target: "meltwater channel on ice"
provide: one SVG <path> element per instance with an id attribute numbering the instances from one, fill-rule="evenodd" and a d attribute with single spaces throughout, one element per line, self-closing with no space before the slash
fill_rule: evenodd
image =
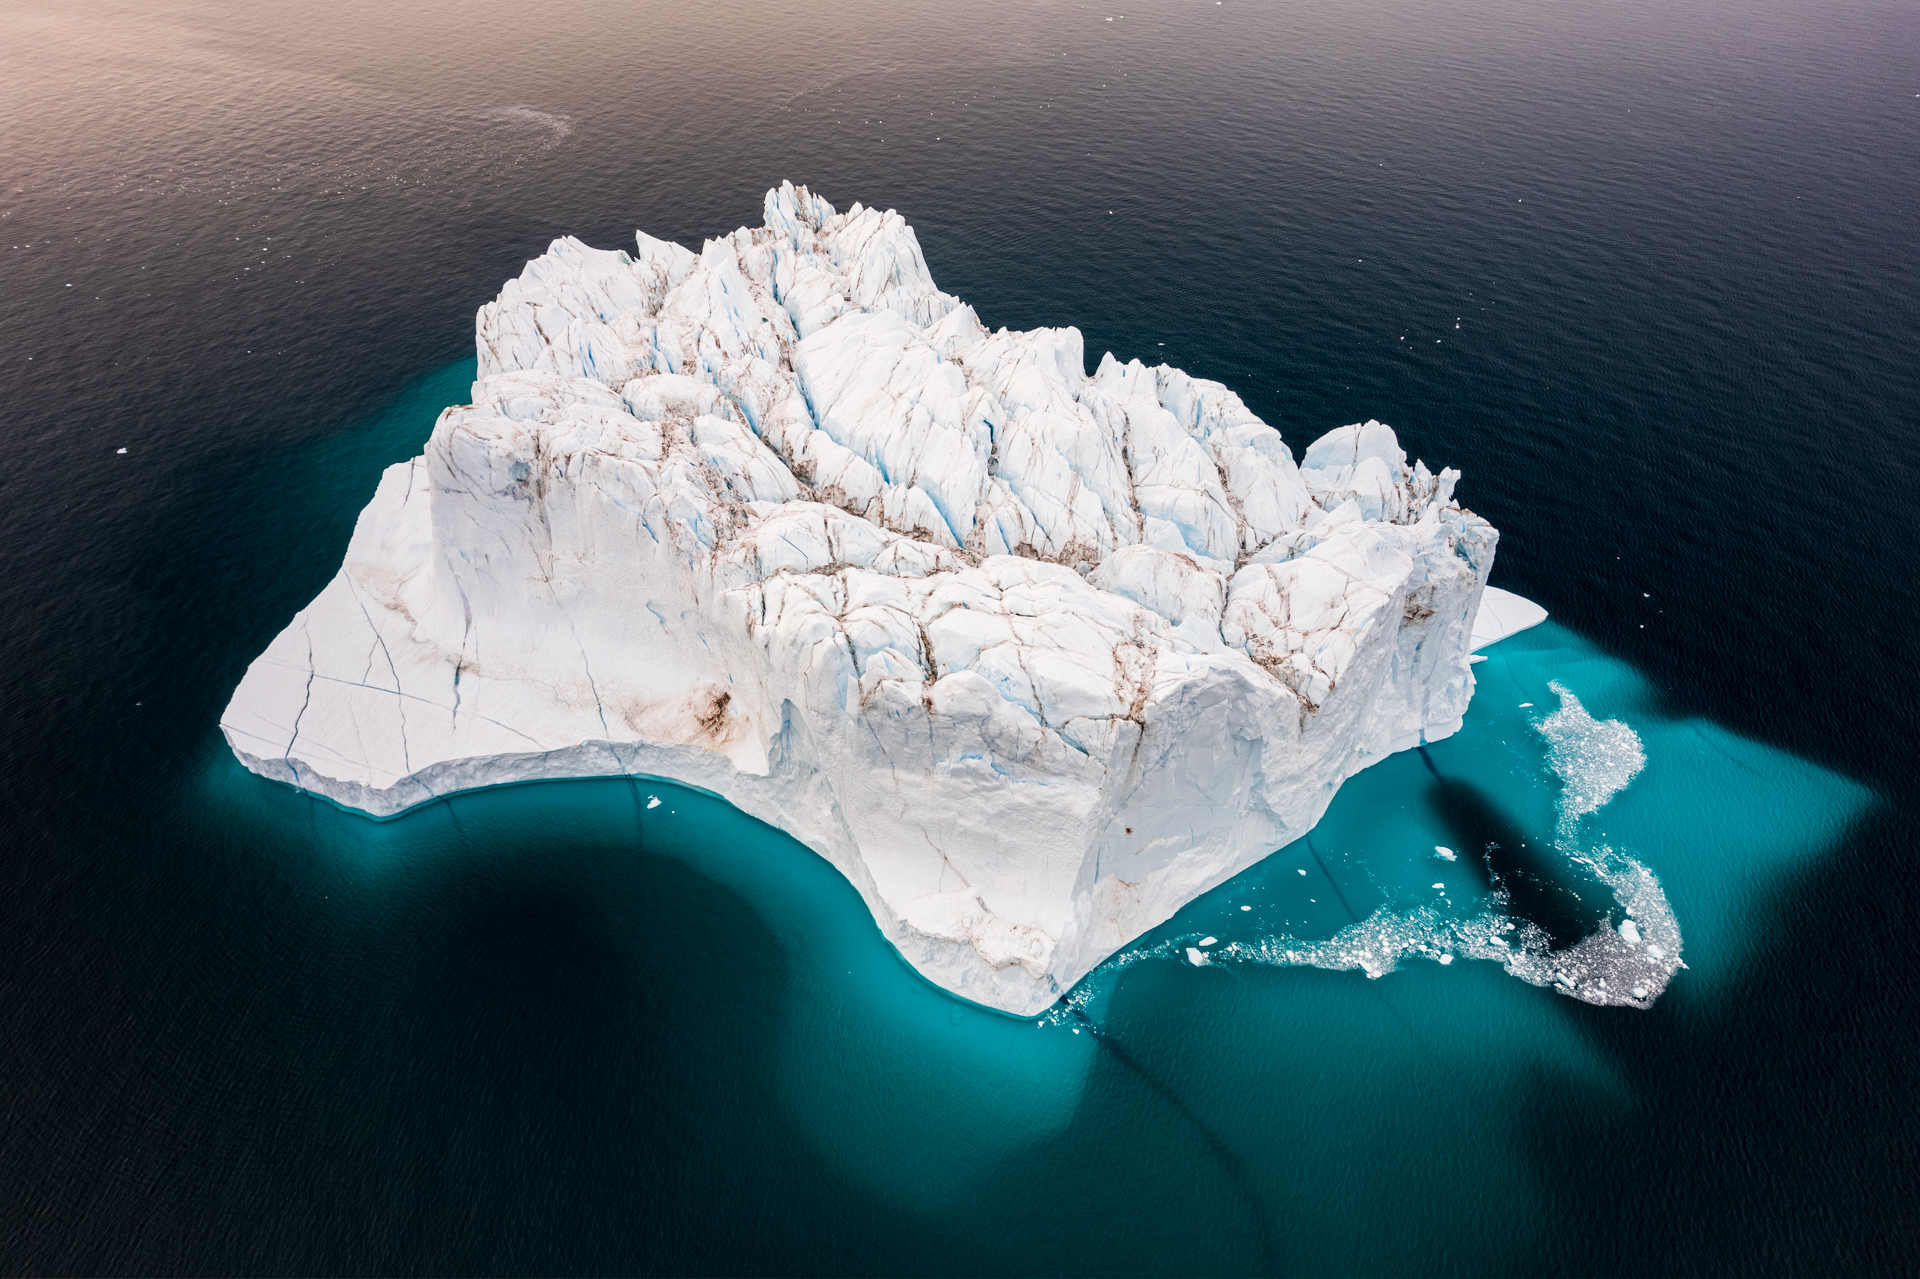
<path id="1" fill-rule="evenodd" d="M 1030 1017 L 1182 906 L 1315 828 L 1343 783 L 1373 763 L 1459 732 L 1474 689 L 1473 651 L 1544 620 L 1543 609 L 1487 585 L 1498 532 L 1452 497 L 1458 472 L 1412 463 L 1384 424 L 1344 426 L 1311 443 L 1299 458 L 1224 385 L 1107 355 L 1089 378 L 1078 329 L 988 332 L 970 307 L 935 287 L 911 228 L 895 213 L 828 202 L 788 183 L 765 197 L 765 225 L 706 242 L 700 254 L 639 234 L 635 255 L 559 240 L 480 311 L 473 402 L 443 412 L 421 456 L 389 468 L 357 523 L 340 572 L 250 666 L 221 721 L 229 745 L 250 770 L 379 818 L 464 790 L 542 779 L 620 776 L 661 778 L 703 789 L 792 834 L 844 873 L 898 952 L 932 982 L 983 1005 Z M 1385 906 L 1317 943 L 1268 938 L 1188 955 L 1388 971 L 1406 956 L 1493 959 L 1521 978 L 1597 1003 L 1651 1004 L 1681 962 L 1679 927 L 1651 870 L 1585 835 L 1583 824 L 1643 766 L 1640 739 L 1560 689 L 1561 706 L 1538 722 L 1563 785 L 1556 854 L 1611 890 L 1616 906 L 1576 943 L 1559 947 L 1495 893 L 1485 913 Z"/>

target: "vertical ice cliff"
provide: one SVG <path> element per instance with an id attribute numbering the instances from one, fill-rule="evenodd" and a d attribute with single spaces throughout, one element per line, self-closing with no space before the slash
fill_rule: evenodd
<path id="1" fill-rule="evenodd" d="M 1497 532 L 1451 497 L 1457 473 L 1409 463 L 1391 430 L 1375 421 L 1331 431 L 1300 458 L 1221 384 L 1107 355 L 1090 378 L 1076 328 L 987 332 L 969 306 L 935 288 L 912 231 L 896 213 L 832 205 L 789 184 L 767 194 L 764 223 L 689 250 L 640 235 L 634 255 L 560 239 L 478 313 L 474 400 L 443 412 L 420 458 L 389 468 L 357 524 L 339 574 L 247 670 L 221 725 L 248 768 L 381 817 L 465 788 L 540 778 L 638 774 L 697 785 L 790 832 L 844 871 L 898 950 L 932 981 L 979 1002 L 1023 1015 L 1044 1007 L 1110 952 L 1315 823 L 1342 780 L 1391 751 L 1456 731 L 1473 689 L 1468 655 Z"/>

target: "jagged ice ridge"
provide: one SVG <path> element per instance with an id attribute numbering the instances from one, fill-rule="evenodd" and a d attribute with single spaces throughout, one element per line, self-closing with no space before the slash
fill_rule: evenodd
<path id="1" fill-rule="evenodd" d="M 1545 617 L 1524 599 L 1485 590 L 1498 533 L 1452 499 L 1457 472 L 1412 463 L 1380 422 L 1338 428 L 1311 444 L 1300 459 L 1224 385 L 1106 355 L 1090 378 L 1076 328 L 988 332 L 971 308 L 936 288 L 911 228 L 894 212 L 832 205 L 788 183 L 765 198 L 765 225 L 706 242 L 700 254 L 639 234 L 635 255 L 559 239 L 478 313 L 474 400 L 443 412 L 421 456 L 389 468 L 357 523 L 341 571 L 249 668 L 221 721 L 228 742 L 249 769 L 380 817 L 465 789 L 544 778 L 639 774 L 710 790 L 800 839 L 847 875 L 892 943 L 928 979 L 969 999 L 1024 1016 L 1045 1007 L 1104 958 L 1197 896 L 1313 827 L 1344 778 L 1393 751 L 1456 732 L 1473 690 L 1470 649 Z"/>

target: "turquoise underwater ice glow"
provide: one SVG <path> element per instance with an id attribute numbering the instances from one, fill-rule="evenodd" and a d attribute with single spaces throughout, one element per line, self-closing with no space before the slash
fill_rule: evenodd
<path id="1" fill-rule="evenodd" d="M 1747 958 L 1757 908 L 1873 802 L 1870 793 L 1833 773 L 1698 720 L 1666 718 L 1642 677 L 1552 621 L 1488 649 L 1464 729 L 1444 742 L 1389 758 L 1347 782 L 1315 831 L 1202 898 L 1096 970 L 1043 1018 L 1019 1021 L 954 999 L 917 976 L 886 943 L 851 885 L 805 846 L 711 797 L 665 783 L 620 779 L 543 783 L 465 793 L 381 823 L 254 778 L 210 737 L 202 792 L 245 846 L 305 846 L 288 878 L 314 889 L 318 942 L 392 927 L 395 948 L 412 944 L 405 916 L 475 892 L 590 900 L 627 981 L 703 1009 L 717 1095 L 745 1086 L 724 1072 L 771 1070 L 778 1107 L 818 1160 L 906 1213 L 1004 1212 L 1008 1181 L 1069 1185 L 1142 1148 L 1168 1152 L 1167 1174 L 1198 1201 L 1241 1205 L 1249 1233 L 1206 1243 L 1206 1269 L 1241 1269 L 1279 1252 L 1298 1270 L 1353 1268 L 1355 1241 L 1303 1206 L 1343 1193 L 1403 1204 L 1409 1219 L 1451 1215 L 1490 1258 L 1547 1218 L 1515 1152 L 1540 1089 L 1624 1114 L 1632 1089 L 1581 1034 L 1574 1003 L 1507 976 L 1513 957 L 1431 942 L 1492 919 L 1512 920 L 1509 943 L 1536 931 L 1547 961 L 1626 915 L 1604 873 L 1637 863 L 1656 875 L 1686 948 L 1664 1001 L 1708 1001 Z M 421 418 L 466 368 L 438 371 L 322 462 L 414 448 Z M 1416 938 L 1396 954 L 1346 955 L 1371 920 Z M 1384 1236 L 1362 1269 L 1420 1269 L 1420 1257 Z M 344 478 L 314 501 L 356 500 Z M 1614 752 L 1611 768 L 1587 768 L 1596 745 Z M 1393 1149 L 1392 1160 L 1356 1160 L 1354 1150 Z"/>
<path id="2" fill-rule="evenodd" d="M 1356 969 L 1376 978 L 1414 961 L 1493 960 L 1534 985 L 1555 986 L 1566 952 L 1600 931 L 1658 959 L 1678 960 L 1682 933 L 1688 941 L 1687 980 L 1699 987 L 1720 980 L 1746 953 L 1738 919 L 1780 876 L 1830 842 L 1871 802 L 1870 792 L 1831 772 L 1695 719 L 1668 720 L 1639 673 L 1551 621 L 1492 646 L 1474 668 L 1479 686 L 1462 731 L 1445 741 L 1390 757 L 1347 782 L 1314 832 L 1192 904 L 1089 975 L 1048 1018 L 1071 1020 L 1098 1006 L 1121 972 L 1148 959 L 1203 966 L 1250 964 Z M 335 508 L 360 497 L 356 485 L 390 459 L 412 455 L 437 405 L 472 379 L 474 362 L 466 357 L 415 380 L 359 428 L 305 446 L 290 466 L 335 479 L 310 493 L 313 502 Z M 378 838 L 363 815 L 343 813 L 345 844 L 398 850 L 415 843 L 417 824 Z M 728 805 L 669 783 L 648 781 L 652 792 L 679 795 L 682 808 Z M 1618 1002 L 1646 1005 L 1658 997 L 1665 975 L 1642 997 L 1623 987 Z M 696 868 L 732 885 L 737 876 L 694 855 Z M 769 904 L 769 921 L 778 931 L 794 926 L 790 913 Z M 255 789 L 235 777 L 230 802 Z M 750 898 L 762 897 L 747 879 L 735 885 Z M 763 837 L 805 849 L 768 828 Z M 572 791 L 584 783 L 533 783 Z"/>
<path id="3" fill-rule="evenodd" d="M 1699 721 L 1662 719 L 1637 674 L 1551 622 L 1491 649 L 1465 730 L 1444 742 L 1396 756 L 1348 782 L 1314 833 L 1201 899 L 1095 971 L 1037 1024 L 959 1002 L 919 978 L 882 939 L 856 894 L 828 864 L 785 835 L 710 797 L 661 783 L 612 780 L 536 784 L 464 794 L 389 822 L 373 822 L 257 780 L 215 749 L 207 774 L 234 820 L 282 830 L 305 808 L 307 830 L 369 907 L 453 862 L 524 860 L 563 830 L 570 846 L 672 859 L 752 910 L 778 954 L 756 953 L 720 936 L 686 947 L 667 967 L 715 1005 L 716 1034 L 777 1036 L 778 1096 L 827 1162 L 907 1209 L 962 1201 L 1069 1132 L 1089 1104 L 1085 1094 L 1106 1040 L 1123 1028 L 1129 1071 L 1156 1078 L 1169 1050 L 1183 1061 L 1167 1095 L 1195 1090 L 1233 1108 L 1232 1093 L 1285 1083 L 1298 1123 L 1355 1123 L 1356 1096 L 1329 1083 L 1395 1037 L 1413 1036 L 1422 1069 L 1373 1066 L 1365 1093 L 1416 1087 L 1424 1070 L 1487 1072 L 1517 1088 L 1522 1072 L 1546 1069 L 1585 1096 L 1624 1106 L 1623 1092 L 1546 996 L 1509 982 L 1488 964 L 1426 962 L 1417 946 L 1384 964 L 1333 964 L 1326 949 L 1370 919 L 1409 918 L 1436 929 L 1504 913 L 1566 945 L 1571 931 L 1623 913 L 1593 869 L 1556 856 L 1562 789 L 1539 725 L 1555 712 L 1557 682 L 1599 717 L 1626 719 L 1644 745 L 1646 765 L 1581 828 L 1584 835 L 1654 868 L 1686 935 L 1686 967 L 1675 980 L 1682 998 L 1708 996 L 1744 957 L 1743 916 L 1792 869 L 1835 839 L 1872 796 L 1839 776 Z M 1492 860 L 1514 892 L 1493 889 L 1472 840 L 1490 834 L 1540 852 Z M 725 1012 L 761 983 L 778 988 L 777 1017 L 748 1027 Z M 1196 1041 L 1266 1055 L 1252 1077 L 1192 1048 Z M 1272 969 L 1289 946 L 1303 967 L 1359 967 L 1365 974 Z M 1208 1128 L 1203 1106 L 1182 1100 L 1188 1121 Z M 587 857 L 578 873 L 605 872 L 604 857 Z M 1189 946 L 1211 958 L 1195 968 Z"/>

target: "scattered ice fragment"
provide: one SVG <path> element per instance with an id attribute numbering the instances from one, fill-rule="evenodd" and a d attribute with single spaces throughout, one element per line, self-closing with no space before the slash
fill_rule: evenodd
<path id="1" fill-rule="evenodd" d="M 1298 868 L 1297 871 L 1298 874 L 1304 877 L 1307 873 L 1304 868 Z"/>
<path id="2" fill-rule="evenodd" d="M 1681 933 L 1656 875 L 1616 848 L 1590 843 L 1581 820 L 1600 809 L 1645 766 L 1645 750 L 1636 732 L 1618 720 L 1596 721 L 1568 689 L 1555 685 L 1562 706 L 1534 726 L 1550 743 L 1549 763 L 1563 784 L 1554 850 L 1598 877 L 1612 891 L 1621 919 L 1561 948 L 1536 924 L 1506 914 L 1510 901 L 1496 886 L 1491 909 L 1471 918 L 1457 918 L 1450 898 L 1439 898 L 1411 910 L 1385 905 L 1327 939 L 1307 942 L 1283 935 L 1233 946 L 1235 961 L 1362 971 L 1369 978 L 1382 977 L 1417 955 L 1445 965 L 1455 958 L 1497 961 L 1512 976 L 1593 1004 L 1645 1007 L 1658 998 L 1681 963 Z"/>
<path id="3" fill-rule="evenodd" d="M 1207 955 L 1195 947 L 1187 947 L 1186 953 L 1190 963 L 1194 966 L 1206 966 L 1210 961 Z"/>
<path id="4" fill-rule="evenodd" d="M 646 807 L 648 810 L 659 806 L 661 802 L 658 797 L 650 795 Z"/>
<path id="5" fill-rule="evenodd" d="M 1246 912 L 1250 911 L 1251 907 L 1243 904 L 1240 908 L 1241 911 Z"/>
<path id="6" fill-rule="evenodd" d="M 1213 936 L 1208 936 L 1200 940 L 1198 945 L 1203 947 L 1217 944 L 1218 939 Z"/>
<path id="7" fill-rule="evenodd" d="M 1444 846 L 1435 846 L 1434 852 L 1439 858 L 1452 863 L 1458 859 L 1454 851 Z"/>
<path id="8" fill-rule="evenodd" d="M 1566 788 L 1561 801 L 1561 838 L 1568 841 L 1579 818 L 1598 810 L 1642 770 L 1646 761 L 1641 741 L 1629 726 L 1617 720 L 1595 721 L 1569 689 L 1556 682 L 1549 685 L 1561 698 L 1561 707 L 1537 726 L 1550 745 L 1549 764 L 1562 779 Z"/>
<path id="9" fill-rule="evenodd" d="M 1534 704 L 1531 702 L 1524 702 L 1519 704 L 1519 708 L 1531 708 Z"/>
<path id="10" fill-rule="evenodd" d="M 116 454 L 125 454 L 128 452 L 128 448 L 123 447 L 116 450 Z"/>

